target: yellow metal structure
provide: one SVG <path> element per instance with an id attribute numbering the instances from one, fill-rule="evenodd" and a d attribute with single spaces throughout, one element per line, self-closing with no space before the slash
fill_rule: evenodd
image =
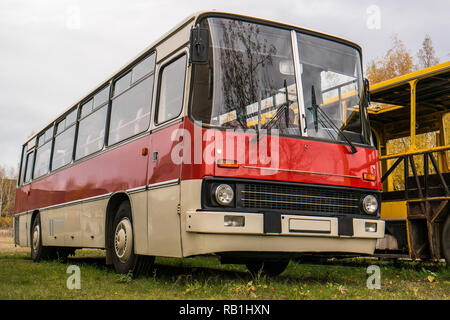
<path id="1" fill-rule="evenodd" d="M 371 85 L 370 89 L 371 101 L 378 104 L 369 108 L 369 117 L 380 157 L 380 163 L 383 179 L 383 201 L 381 207 L 381 218 L 386 220 L 386 235 L 395 239 L 396 252 L 407 251 L 412 258 L 425 258 L 438 259 L 442 257 L 443 247 L 449 244 L 440 243 L 444 223 L 448 217 L 450 196 L 448 189 L 448 180 L 450 176 L 449 152 L 450 146 L 450 61 L 438 65 Z M 403 164 L 405 190 L 395 190 L 394 179 L 391 174 L 399 164 Z M 404 142 L 405 151 L 387 149 L 387 142 L 404 137 L 410 145 Z M 420 146 L 418 135 L 436 134 L 436 146 Z M 429 173 L 429 167 L 434 169 L 433 174 Z M 418 167 L 416 163 L 421 163 L 424 168 Z M 392 249 L 392 243 L 386 248 Z"/>

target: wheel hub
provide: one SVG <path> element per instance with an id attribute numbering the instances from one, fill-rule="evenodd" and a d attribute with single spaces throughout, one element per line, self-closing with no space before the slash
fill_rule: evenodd
<path id="1" fill-rule="evenodd" d="M 124 263 L 127 262 L 131 255 L 132 251 L 132 227 L 130 222 L 128 218 L 123 218 L 119 223 L 116 228 L 114 242 L 115 252 L 120 261 Z"/>
<path id="2" fill-rule="evenodd" d="M 40 226 L 36 225 L 33 232 L 32 241 L 33 250 L 37 251 L 36 250 L 38 249 L 40 241 L 40 232 L 39 227 Z"/>

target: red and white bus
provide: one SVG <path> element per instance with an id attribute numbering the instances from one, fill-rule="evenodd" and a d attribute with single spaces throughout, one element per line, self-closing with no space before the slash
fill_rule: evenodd
<path id="1" fill-rule="evenodd" d="M 102 248 L 106 250 L 106 263 L 113 264 L 118 273 L 143 272 L 151 267 L 156 256 L 175 257 L 215 254 L 225 263 L 244 263 L 253 272 L 260 270 L 270 275 L 282 272 L 291 258 L 307 253 L 351 254 L 373 254 L 377 239 L 384 237 L 384 222 L 379 220 L 380 174 L 377 151 L 372 143 L 366 108 L 368 104 L 367 82 L 363 80 L 361 50 L 359 46 L 349 41 L 286 24 L 228 13 L 200 12 L 187 18 L 65 112 L 23 145 L 15 209 L 14 234 L 16 245 L 31 247 L 33 261 L 58 255 L 66 256 L 79 248 Z"/>

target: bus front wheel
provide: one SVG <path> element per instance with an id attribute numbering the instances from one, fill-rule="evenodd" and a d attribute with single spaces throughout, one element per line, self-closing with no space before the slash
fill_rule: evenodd
<path id="1" fill-rule="evenodd" d="M 153 267 L 154 257 L 138 255 L 134 253 L 134 237 L 130 203 L 126 201 L 119 206 L 113 223 L 112 236 L 112 242 L 111 246 L 113 254 L 113 262 L 116 273 L 125 274 L 130 272 L 134 275 L 138 275 L 147 273 Z"/>

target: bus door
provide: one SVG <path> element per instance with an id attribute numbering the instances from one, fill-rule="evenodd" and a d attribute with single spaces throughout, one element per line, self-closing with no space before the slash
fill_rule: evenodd
<path id="1" fill-rule="evenodd" d="M 182 149 L 184 136 L 184 125 L 182 112 L 183 108 L 187 58 L 185 54 L 175 56 L 158 68 L 158 78 L 155 109 L 154 126 L 150 137 L 148 183 L 148 234 L 150 255 L 181 256 L 180 219 L 178 212 L 178 207 L 180 203 L 180 185 Z"/>

